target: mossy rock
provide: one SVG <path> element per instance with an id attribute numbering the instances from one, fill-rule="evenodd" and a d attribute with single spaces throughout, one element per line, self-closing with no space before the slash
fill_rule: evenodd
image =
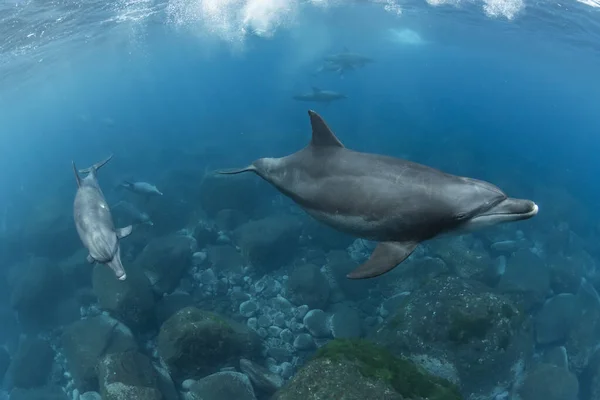
<path id="1" fill-rule="evenodd" d="M 163 323 L 158 338 L 158 350 L 161 357 L 168 367 L 174 380 L 179 382 L 188 379 L 197 379 L 219 370 L 222 365 L 242 357 L 253 357 L 260 349 L 260 339 L 255 333 L 246 327 L 233 321 L 228 320 L 216 314 L 204 311 L 194 307 L 186 307 L 176 313 Z"/>
<path id="2" fill-rule="evenodd" d="M 325 346 L 318 350 L 314 357 L 316 359 L 328 359 L 334 361 L 348 361 L 354 364 L 363 377 L 387 383 L 399 394 L 405 398 L 410 399 L 447 400 L 461 400 L 462 397 L 456 386 L 445 380 L 431 375 L 410 361 L 394 357 L 386 350 L 366 340 L 358 339 L 337 339 L 330 342 Z"/>

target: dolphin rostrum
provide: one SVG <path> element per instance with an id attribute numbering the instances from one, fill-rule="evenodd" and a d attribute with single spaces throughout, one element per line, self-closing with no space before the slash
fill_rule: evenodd
<path id="1" fill-rule="evenodd" d="M 90 251 L 86 261 L 91 263 L 96 262 L 107 265 L 112 269 L 119 280 L 126 280 L 126 273 L 121 262 L 119 240 L 129 235 L 133 229 L 131 225 L 119 229 L 115 229 L 111 212 L 96 177 L 98 169 L 107 163 L 112 157 L 112 155 L 106 159 L 88 168 L 78 171 L 83 174 L 87 173 L 86 177 L 81 179 L 73 161 L 72 165 L 78 187 L 74 202 L 74 219 L 78 234 L 85 247 Z"/>
<path id="2" fill-rule="evenodd" d="M 445 233 L 476 230 L 488 226 L 531 218 L 537 214 L 539 208 L 533 201 L 510 198 L 497 187 L 484 181 L 452 175 L 417 163 L 382 155 L 358 152 L 345 148 L 320 116 L 315 111 L 309 111 L 312 128 L 312 139 L 308 146 L 297 152 L 281 158 L 260 158 L 245 168 L 218 172 L 224 174 L 236 174 L 249 171 L 254 172 L 294 201 L 315 219 L 340 231 L 363 238 L 379 242 L 369 259 L 346 276 L 356 279 L 376 277 L 389 271 L 409 257 L 419 243 Z"/>

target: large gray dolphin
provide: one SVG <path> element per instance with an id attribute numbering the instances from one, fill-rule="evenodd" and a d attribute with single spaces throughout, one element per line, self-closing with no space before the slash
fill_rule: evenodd
<path id="1" fill-rule="evenodd" d="M 79 170 L 79 173 L 88 173 L 85 178 L 81 179 L 73 161 L 73 169 L 78 187 L 74 202 L 74 218 L 77 231 L 82 242 L 89 251 L 87 259 L 90 263 L 96 262 L 107 265 L 112 269 L 119 280 L 126 280 L 126 274 L 121 261 L 119 240 L 129 235 L 133 229 L 131 225 L 119 229 L 115 229 L 110 209 L 97 180 L 97 171 L 111 159 L 112 155 L 106 159 L 88 168 Z"/>
<path id="2" fill-rule="evenodd" d="M 363 238 L 380 242 L 368 260 L 346 276 L 353 279 L 370 278 L 384 274 L 405 260 L 414 250 L 419 243 L 444 233 L 475 230 L 488 226 L 531 218 L 538 213 L 538 207 L 533 201 L 510 198 L 497 187 L 484 181 L 452 175 L 417 163 L 382 155 L 358 152 L 345 148 L 320 116 L 313 111 L 309 111 L 312 128 L 312 139 L 308 146 L 297 152 L 281 158 L 261 158 L 243 169 L 218 172 L 225 174 L 235 174 L 249 171 L 254 172 L 298 204 L 314 218 L 340 231 Z"/>

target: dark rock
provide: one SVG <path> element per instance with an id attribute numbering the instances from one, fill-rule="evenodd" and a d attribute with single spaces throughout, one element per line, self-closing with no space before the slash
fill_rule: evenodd
<path id="1" fill-rule="evenodd" d="M 487 393 L 500 384 L 510 384 L 514 378 L 511 370 L 516 363 L 529 357 L 533 347 L 530 322 L 526 315 L 507 297 L 490 293 L 485 285 L 476 281 L 465 281 L 456 277 L 439 277 L 408 296 L 399 309 L 392 313 L 372 334 L 374 340 L 388 348 L 395 355 L 404 355 L 414 359 L 426 354 L 428 360 L 437 360 L 428 364 L 444 366 L 437 368 L 441 377 L 460 380 L 465 393 L 474 394 Z M 456 372 L 459 376 L 453 377 Z"/>
<path id="2" fill-rule="evenodd" d="M 129 351 L 122 353 L 115 353 L 107 355 L 98 365 L 98 377 L 102 398 L 104 400 L 163 400 L 163 396 L 158 388 L 158 375 L 147 356 L 135 351 Z"/>
<path id="3" fill-rule="evenodd" d="M 178 285 L 185 271 L 191 266 L 192 258 L 192 253 L 196 246 L 196 240 L 188 236 L 172 234 L 151 240 L 136 259 L 135 263 L 137 267 L 143 270 L 151 285 L 154 291 L 159 295 L 167 294 L 173 292 Z"/>
<path id="4" fill-rule="evenodd" d="M 229 209 L 224 209 L 219 211 L 215 217 L 215 222 L 219 229 L 227 231 L 233 230 L 242 224 L 248 221 L 248 217 L 242 212 L 237 210 Z"/>
<path id="5" fill-rule="evenodd" d="M 247 261 L 252 263 L 255 268 L 267 271 L 276 269 L 291 261 L 298 251 L 298 239 L 300 235 L 301 227 L 299 222 L 296 218 L 288 216 L 272 216 L 260 220 L 249 222 L 241 226 L 234 231 L 235 240 Z"/>
<path id="6" fill-rule="evenodd" d="M 221 273 L 235 272 L 241 275 L 244 262 L 243 256 L 238 252 L 236 248 L 230 245 L 215 245 L 213 246 L 208 246 L 207 249 L 208 259 L 211 264 L 213 269 Z"/>
<path id="7" fill-rule="evenodd" d="M 193 236 L 197 243 L 198 248 L 203 248 L 209 245 L 215 244 L 219 236 L 218 233 L 213 226 L 203 221 L 201 221 L 194 229 Z"/>
<path id="8" fill-rule="evenodd" d="M 370 399 L 387 400 L 419 399 L 423 398 L 451 400 L 458 400 L 462 398 L 455 387 L 447 381 L 431 376 L 409 361 L 393 357 L 384 349 L 362 340 L 341 340 L 337 339 L 329 343 L 319 350 L 316 356 L 304 366 L 285 387 L 275 394 L 273 400 L 314 400 L 331 399 L 358 400 Z"/>
<path id="9" fill-rule="evenodd" d="M 156 307 L 156 320 L 158 325 L 162 325 L 169 318 L 180 310 L 186 307 L 194 305 L 193 297 L 186 293 L 176 292 L 169 295 L 165 296 L 158 300 Z"/>
<path id="10" fill-rule="evenodd" d="M 114 319 L 104 315 L 78 321 L 67 327 L 62 336 L 62 344 L 69 368 L 76 386 L 81 393 L 98 389 L 96 366 L 103 356 L 109 354 L 128 351 L 137 349 L 136 341 L 128 328 Z"/>
<path id="11" fill-rule="evenodd" d="M 564 341 L 571 330 L 576 319 L 579 304 L 575 295 L 564 293 L 550 299 L 546 302 L 541 310 L 537 315 L 535 319 L 536 339 L 538 344 L 549 344 Z"/>
<path id="12" fill-rule="evenodd" d="M 10 400 L 69 400 L 67 395 L 61 387 L 52 385 L 45 387 L 33 389 L 25 389 L 17 388 L 12 390 L 10 394 Z"/>
<path id="13" fill-rule="evenodd" d="M 345 296 L 349 299 L 359 301 L 369 296 L 369 290 L 375 287 L 377 281 L 373 279 L 355 280 L 357 279 L 348 279 L 347 274 L 358 267 L 360 265 L 352 260 L 349 256 L 346 251 L 335 251 L 329 253 L 327 256 L 328 261 L 327 268 L 337 285 L 342 291 Z"/>
<path id="14" fill-rule="evenodd" d="M 245 326 L 229 320 L 215 314 L 203 311 L 193 307 L 188 307 L 179 311 L 162 324 L 158 338 L 158 350 L 161 357 L 167 366 L 175 382 L 179 383 L 186 379 L 196 379 L 218 370 L 223 365 L 242 356 L 250 358 L 260 351 L 260 340 L 255 332 Z"/>
<path id="15" fill-rule="evenodd" d="M 520 301 L 526 311 L 530 310 L 535 307 L 542 304 L 550 290 L 550 272 L 544 261 L 537 255 L 528 250 L 521 250 L 507 260 L 506 270 L 500 281 L 498 288 L 503 292 Z"/>
<path id="16" fill-rule="evenodd" d="M 22 389 L 38 388 L 46 385 L 51 372 L 55 354 L 48 342 L 38 338 L 32 337 L 23 337 L 19 344 L 18 349 L 11 362 L 7 374 L 9 387 L 24 388 Z"/>
<path id="17" fill-rule="evenodd" d="M 192 400 L 222 400 L 226 399 L 245 400 L 256 400 L 252 386 L 249 379 L 246 375 L 236 372 L 220 372 L 213 374 L 201 379 L 192 385 L 189 393 Z"/>
<path id="18" fill-rule="evenodd" d="M 127 279 L 123 281 L 117 279 L 112 270 L 105 265 L 98 264 L 94 267 L 93 278 L 93 289 L 98 298 L 101 309 L 108 310 L 109 312 L 132 329 L 140 331 L 151 327 L 154 319 L 154 313 L 155 297 L 148 279 L 142 270 L 134 265 L 125 268 L 127 272 Z"/>
<path id="19" fill-rule="evenodd" d="M 334 312 L 331 318 L 331 331 L 334 338 L 344 339 L 345 338 L 360 338 L 362 335 L 361 321 L 357 311 L 349 307 L 344 307 Z"/>
<path id="20" fill-rule="evenodd" d="M 578 400 L 579 385 L 577 377 L 566 369 L 549 364 L 537 364 L 532 371 L 528 372 L 522 385 L 519 389 L 519 394 L 522 400 Z"/>
<path id="21" fill-rule="evenodd" d="M 282 387 L 284 383 L 283 379 L 277 374 L 272 373 L 267 369 L 249 360 L 242 358 L 240 361 L 240 368 L 243 373 L 246 374 L 256 389 L 267 394 L 272 394 Z"/>
<path id="22" fill-rule="evenodd" d="M 308 331 L 316 338 L 324 338 L 331 337 L 331 329 L 329 319 L 326 313 L 318 308 L 314 310 L 310 310 L 303 318 L 303 323 Z"/>
<path id="23" fill-rule="evenodd" d="M 10 272 L 9 283 L 12 288 L 10 300 L 11 307 L 18 312 L 20 321 L 27 332 L 38 332 L 43 329 L 52 328 L 59 325 L 59 321 L 56 321 L 56 307 L 70 292 L 60 269 L 53 265 L 49 260 L 41 258 L 33 258 L 12 267 Z"/>
<path id="24" fill-rule="evenodd" d="M 330 293 L 330 288 L 329 283 L 318 267 L 310 264 L 306 264 L 294 268 L 287 282 L 286 290 L 287 296 L 291 302 L 298 306 L 303 305 L 307 305 L 312 309 L 322 309 L 326 308 Z"/>

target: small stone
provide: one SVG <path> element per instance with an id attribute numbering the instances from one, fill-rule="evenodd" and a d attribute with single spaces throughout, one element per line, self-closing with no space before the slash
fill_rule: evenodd
<path id="1" fill-rule="evenodd" d="M 274 337 L 280 337 L 280 335 L 282 331 L 282 329 L 276 326 L 272 326 L 268 328 L 268 330 L 269 336 Z"/>
<path id="2" fill-rule="evenodd" d="M 189 391 L 192 386 L 192 385 L 196 383 L 196 381 L 192 379 L 187 379 L 182 382 L 181 386 L 183 391 Z"/>
<path id="3" fill-rule="evenodd" d="M 277 327 L 285 328 L 286 326 L 286 320 L 285 315 L 281 312 L 279 312 L 274 316 L 273 321 L 274 325 L 279 326 Z"/>
<path id="4" fill-rule="evenodd" d="M 331 337 L 331 330 L 329 324 L 328 318 L 325 312 L 319 309 L 315 309 L 308 312 L 304 318 L 303 321 L 306 328 L 314 337 L 320 338 L 327 337 Z"/>
<path id="5" fill-rule="evenodd" d="M 304 333 L 302 333 L 297 336 L 296 337 L 293 344 L 294 348 L 298 349 L 299 350 L 310 350 L 315 348 L 315 343 L 311 335 Z"/>
<path id="6" fill-rule="evenodd" d="M 255 330 L 259 329 L 258 328 L 258 325 L 257 318 L 252 317 L 247 320 L 247 326 L 252 329 Z"/>
<path id="7" fill-rule="evenodd" d="M 280 333 L 279 337 L 280 337 L 281 340 L 287 343 L 291 343 L 294 339 L 294 336 L 292 332 L 288 329 L 283 329 Z"/>
<path id="8" fill-rule="evenodd" d="M 297 307 L 294 312 L 294 316 L 299 320 L 303 320 L 303 319 L 307 313 L 308 313 L 309 309 L 308 305 L 302 305 L 298 307 Z"/>
<path id="9" fill-rule="evenodd" d="M 271 318 L 266 315 L 261 315 L 258 319 L 258 325 L 263 328 L 267 328 L 272 325 L 272 323 Z"/>
<path id="10" fill-rule="evenodd" d="M 258 308 L 258 304 L 254 301 L 252 300 L 248 300 L 240 304 L 239 311 L 241 315 L 247 318 L 251 317 L 257 312 Z"/>
<path id="11" fill-rule="evenodd" d="M 281 369 L 281 373 L 282 378 L 287 379 L 291 378 L 293 375 L 294 369 L 291 363 L 287 362 L 283 362 L 280 367 Z"/>
<path id="12" fill-rule="evenodd" d="M 257 333 L 260 337 L 264 339 L 264 338 L 268 337 L 268 333 L 266 329 L 262 327 L 260 327 L 259 329 L 258 327 Z"/>

